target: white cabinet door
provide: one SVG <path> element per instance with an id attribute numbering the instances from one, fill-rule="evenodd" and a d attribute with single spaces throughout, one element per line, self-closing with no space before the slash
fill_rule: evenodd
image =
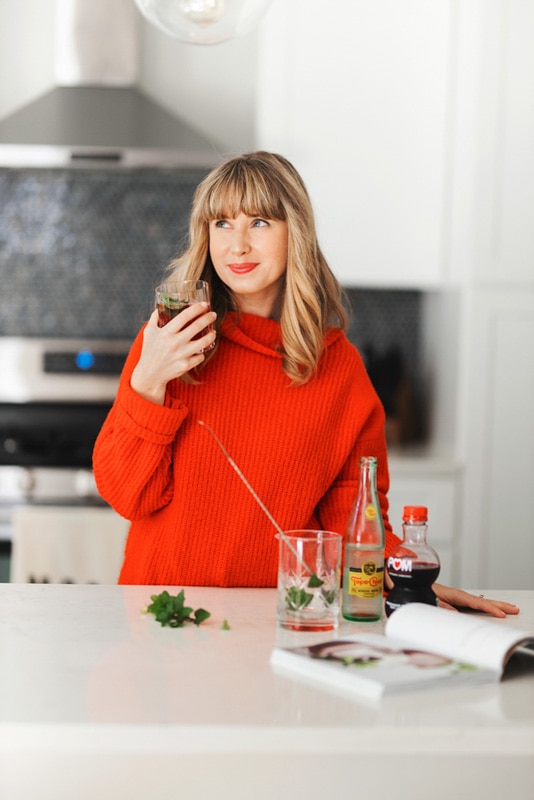
<path id="1" fill-rule="evenodd" d="M 478 109 L 479 129 L 477 151 L 477 202 L 475 214 L 477 246 L 475 276 L 477 282 L 513 286 L 534 286 L 534 47 L 534 3 L 521 0 L 495 0 L 486 4 L 479 74 L 479 89 L 476 99 Z"/>
<path id="2" fill-rule="evenodd" d="M 470 380 L 468 388 L 467 441 L 462 546 L 462 585 L 494 588 L 532 589 L 534 584 L 534 290 L 519 291 L 488 290 L 479 292 L 473 304 L 471 319 L 472 335 Z"/>
<path id="3" fill-rule="evenodd" d="M 375 0 L 366 3 L 359 0 L 275 0 L 260 30 L 257 123 L 258 146 L 284 154 L 294 162 L 308 186 L 317 215 L 320 243 L 333 270 L 345 285 L 394 286 L 439 286 L 443 280 L 443 248 L 447 214 L 444 210 L 451 172 L 450 133 L 456 23 L 451 0 Z"/>

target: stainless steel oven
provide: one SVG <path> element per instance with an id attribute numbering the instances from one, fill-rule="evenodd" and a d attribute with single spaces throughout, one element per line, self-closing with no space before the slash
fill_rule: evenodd
<path id="1" fill-rule="evenodd" d="M 9 559 L 13 534 L 13 517 L 15 509 L 31 505 L 78 508 L 106 506 L 96 490 L 91 464 L 94 441 L 114 399 L 121 370 L 129 348 L 129 342 L 118 341 L 0 337 L 0 549 L 4 563 Z"/>

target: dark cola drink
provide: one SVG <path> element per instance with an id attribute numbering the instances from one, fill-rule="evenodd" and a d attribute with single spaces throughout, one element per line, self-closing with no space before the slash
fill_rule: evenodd
<path id="1" fill-rule="evenodd" d="M 387 617 L 405 603 L 418 602 L 437 606 L 437 599 L 432 587 L 440 572 L 440 562 L 436 551 L 426 542 L 427 528 L 427 508 L 422 506 L 405 506 L 403 516 L 403 541 L 388 558 L 386 564 L 388 573 L 393 583 L 393 588 L 389 591 L 385 604 L 385 610 Z"/>
<path id="2" fill-rule="evenodd" d="M 205 281 L 184 280 L 176 283 L 162 284 L 156 288 L 156 302 L 158 313 L 158 327 L 163 327 L 183 311 L 193 305 L 200 302 L 207 303 L 205 313 L 211 310 L 209 284 Z M 211 323 L 207 327 L 192 337 L 192 341 L 200 339 L 214 328 Z M 199 352 L 206 352 L 216 347 L 214 342 Z"/>
<path id="3" fill-rule="evenodd" d="M 389 558 L 387 562 L 389 574 L 394 583 L 394 587 L 388 594 L 385 604 L 386 615 L 390 616 L 393 611 L 402 605 L 413 602 L 419 602 L 432 605 L 437 605 L 437 598 L 431 586 L 439 576 L 440 565 L 433 563 L 412 563 L 412 569 L 408 572 L 395 571 L 395 565 L 400 559 Z"/>

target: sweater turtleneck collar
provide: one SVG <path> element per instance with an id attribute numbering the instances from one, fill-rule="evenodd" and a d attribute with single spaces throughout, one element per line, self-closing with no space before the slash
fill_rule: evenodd
<path id="1" fill-rule="evenodd" d="M 236 343 L 267 355 L 281 358 L 281 349 L 282 341 L 280 323 L 271 319 L 246 313 L 229 312 L 222 323 L 220 331 L 224 337 Z"/>
<path id="2" fill-rule="evenodd" d="M 223 321 L 220 330 L 221 335 L 235 343 L 274 357 L 282 358 L 282 339 L 280 322 L 247 313 L 229 312 Z M 327 330 L 325 343 L 327 347 L 340 338 L 344 334 L 340 328 L 334 327 Z"/>

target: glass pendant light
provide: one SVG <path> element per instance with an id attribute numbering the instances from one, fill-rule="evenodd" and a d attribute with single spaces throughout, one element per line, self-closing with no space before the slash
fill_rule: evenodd
<path id="1" fill-rule="evenodd" d="M 244 34 L 252 30 L 269 5 L 272 0 L 134 0 L 138 8 L 147 20 L 169 35 L 188 43 L 209 45 L 220 43 Z"/>

